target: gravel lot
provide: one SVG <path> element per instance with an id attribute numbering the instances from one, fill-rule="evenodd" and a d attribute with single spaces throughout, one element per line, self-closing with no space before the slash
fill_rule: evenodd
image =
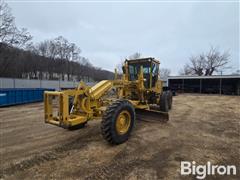
<path id="1" fill-rule="evenodd" d="M 116 146 L 111 146 L 101 137 L 100 128 L 100 121 L 95 120 L 88 123 L 87 127 L 79 130 L 71 131 L 44 123 L 43 118 L 43 103 L 38 103 L 2 108 L 0 110 L 0 145 L 1 167 L 0 178 L 7 179 L 122 179 L 192 179 L 194 176 L 180 176 L 180 161 L 196 161 L 197 164 L 205 164 L 209 161 L 214 164 L 233 165 L 238 166 L 237 172 L 237 176 L 228 177 L 218 176 L 211 176 L 207 179 L 240 179 L 240 97 L 234 96 L 198 95 L 185 94 L 173 97 L 173 108 L 170 113 L 170 120 L 166 123 L 157 122 L 137 121 L 135 128 L 130 139 L 126 143 Z"/>

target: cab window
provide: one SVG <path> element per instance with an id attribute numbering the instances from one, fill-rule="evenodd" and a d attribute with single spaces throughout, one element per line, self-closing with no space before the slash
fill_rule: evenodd
<path id="1" fill-rule="evenodd" d="M 150 67 L 149 66 L 145 66 L 144 68 L 143 66 L 143 74 L 148 74 L 150 71 Z"/>

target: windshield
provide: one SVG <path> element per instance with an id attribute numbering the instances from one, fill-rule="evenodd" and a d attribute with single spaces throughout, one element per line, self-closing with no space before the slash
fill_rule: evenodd
<path id="1" fill-rule="evenodd" d="M 145 75 L 150 74 L 150 63 L 140 63 L 142 64 L 138 63 L 139 64 L 135 63 L 137 64 L 129 64 L 129 77 L 131 81 L 133 81 L 138 79 L 138 75 L 140 71 L 141 65 L 143 68 L 143 74 Z"/>

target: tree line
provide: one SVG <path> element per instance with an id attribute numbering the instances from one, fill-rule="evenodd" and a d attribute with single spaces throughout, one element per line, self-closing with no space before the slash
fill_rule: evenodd
<path id="1" fill-rule="evenodd" d="M 101 69 L 93 66 L 86 58 L 82 57 L 76 61 L 51 57 L 42 56 L 38 54 L 31 51 L 28 51 L 12 47 L 2 43 L 0 43 L 0 77 L 22 78 L 33 79 L 59 80 L 74 80 L 78 81 L 82 80 L 89 81 L 99 81 L 105 79 L 111 79 L 115 76 L 112 72 Z"/>
<path id="2" fill-rule="evenodd" d="M 93 66 L 88 59 L 80 55 L 81 49 L 75 44 L 69 41 L 65 38 L 61 36 L 53 39 L 43 41 L 39 43 L 35 43 L 31 42 L 32 37 L 26 28 L 19 29 L 15 24 L 15 19 L 11 12 L 11 11 L 6 2 L 0 1 L 0 17 L 1 21 L 0 26 L 0 77 L 24 78 L 35 79 L 42 79 L 55 80 L 59 79 L 64 80 L 91 80 L 98 81 L 104 79 L 111 79 L 115 76 L 112 72 Z"/>

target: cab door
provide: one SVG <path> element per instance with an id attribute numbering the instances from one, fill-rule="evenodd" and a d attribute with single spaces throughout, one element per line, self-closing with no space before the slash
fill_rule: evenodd
<path id="1" fill-rule="evenodd" d="M 159 69 L 159 65 L 155 63 L 152 63 L 152 66 L 151 71 L 152 69 L 151 74 L 152 78 L 151 82 L 151 86 L 152 88 L 156 87 L 156 84 L 158 80 Z"/>

